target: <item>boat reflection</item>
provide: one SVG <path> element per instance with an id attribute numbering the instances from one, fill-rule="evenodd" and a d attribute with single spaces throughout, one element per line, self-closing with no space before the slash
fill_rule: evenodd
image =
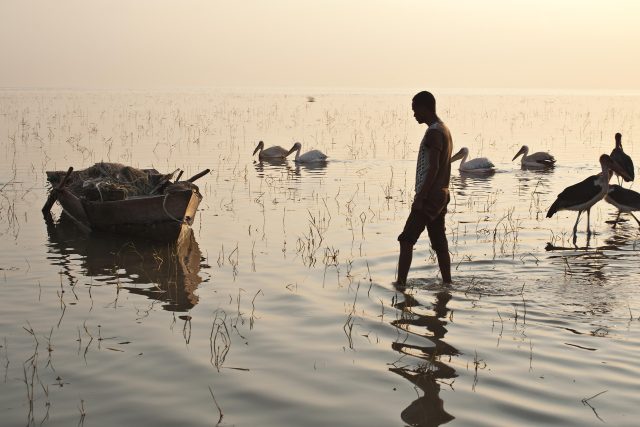
<path id="1" fill-rule="evenodd" d="M 436 294 L 436 299 L 433 308 L 434 315 L 420 314 L 425 308 L 405 289 L 400 289 L 405 300 L 393 304 L 402 313 L 400 318 L 393 321 L 392 325 L 412 336 L 427 340 L 427 345 L 410 344 L 404 341 L 397 341 L 392 344 L 393 349 L 404 355 L 409 355 L 418 359 L 417 363 L 403 366 L 390 368 L 391 371 L 405 378 L 423 391 L 423 395 L 414 401 L 402 411 L 401 417 L 404 422 L 412 426 L 425 427 L 434 427 L 447 423 L 455 418 L 444 409 L 443 401 L 439 395 L 441 381 L 458 377 L 455 369 L 443 362 L 443 358 L 455 356 L 460 353 L 457 349 L 443 341 L 446 332 L 447 318 L 449 310 L 446 306 L 451 297 L 449 291 L 443 291 Z"/>
<path id="2" fill-rule="evenodd" d="M 162 302 L 162 306 L 165 310 L 183 312 L 188 311 L 198 303 L 198 297 L 194 293 L 202 279 L 199 275 L 201 264 L 201 253 L 191 228 L 185 227 L 177 241 L 170 243 L 162 243 L 140 240 L 134 240 L 130 237 L 98 233 L 88 233 L 78 228 L 72 219 L 62 213 L 57 223 L 50 218 L 46 221 L 49 242 L 48 249 L 50 262 L 61 267 L 64 274 L 73 285 L 84 275 L 100 283 L 117 284 L 121 289 Z"/>

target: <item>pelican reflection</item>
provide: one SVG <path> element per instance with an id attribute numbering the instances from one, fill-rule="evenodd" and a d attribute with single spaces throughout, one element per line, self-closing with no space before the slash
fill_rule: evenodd
<path id="1" fill-rule="evenodd" d="M 551 178 L 553 178 L 554 169 L 541 169 L 537 170 L 524 170 L 516 172 L 516 178 L 518 182 L 518 192 L 522 193 L 524 192 L 529 193 L 534 190 L 542 194 L 547 194 L 551 193 L 550 189 L 551 185 Z"/>
<path id="2" fill-rule="evenodd" d="M 316 161 L 309 163 L 296 163 L 296 168 L 299 172 L 301 168 L 302 169 L 311 173 L 315 173 L 324 174 L 328 165 L 329 161 Z"/>
<path id="3" fill-rule="evenodd" d="M 462 195 L 464 191 L 485 191 L 490 192 L 494 191 L 494 186 L 493 182 L 495 172 L 485 173 L 468 173 L 461 171 L 458 176 L 454 175 L 451 176 L 451 187 L 457 191 L 457 193 Z"/>
<path id="4" fill-rule="evenodd" d="M 259 177 L 264 178 L 268 172 L 273 172 L 286 173 L 287 176 L 300 177 L 302 170 L 313 174 L 319 174 L 324 175 L 329 162 L 325 161 L 317 161 L 309 163 L 294 163 L 293 165 L 285 159 L 263 159 L 254 163 L 254 167 Z"/>
<path id="5" fill-rule="evenodd" d="M 300 171 L 299 167 L 292 167 L 290 163 L 285 159 L 261 159 L 261 160 L 253 163 L 255 169 L 258 177 L 262 178 L 269 177 L 271 172 L 274 172 L 282 174 L 289 178 L 296 178 L 300 176 Z"/>
<path id="6" fill-rule="evenodd" d="M 187 311 L 197 304 L 199 298 L 194 293 L 202 279 L 199 275 L 201 259 L 201 252 L 191 229 L 186 227 L 177 242 L 162 243 L 139 240 L 133 240 L 129 237 L 106 234 L 88 233 L 78 228 L 72 220 L 63 213 L 57 223 L 50 219 L 47 223 L 49 260 L 54 265 L 59 265 L 62 269 L 62 274 L 68 277 L 70 283 L 76 283 L 81 276 L 88 276 L 101 283 L 116 284 L 132 293 L 141 295 L 163 302 L 163 308 L 172 311 Z"/>

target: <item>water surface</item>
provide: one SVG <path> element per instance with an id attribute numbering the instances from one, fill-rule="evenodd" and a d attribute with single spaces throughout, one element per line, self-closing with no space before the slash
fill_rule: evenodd
<path id="1" fill-rule="evenodd" d="M 408 288 L 394 288 L 398 236 L 411 204 L 417 147 L 425 129 L 413 120 L 409 95 L 310 94 L 315 102 L 302 95 L 189 93 L 0 92 L 0 367 L 0 412 L 3 425 L 160 425 L 314 426 L 561 425 L 635 425 L 640 370 L 634 358 L 640 349 L 640 299 L 637 295 L 638 224 L 629 216 L 615 229 L 605 221 L 615 218 L 615 209 L 603 202 L 593 207 L 591 221 L 596 234 L 587 239 L 585 219 L 580 222 L 576 249 L 570 242 L 575 213 L 562 212 L 545 219 L 546 210 L 563 188 L 599 171 L 598 155 L 612 151 L 615 132 L 622 132 L 625 151 L 634 157 L 640 114 L 638 97 L 568 96 L 439 95 L 439 114 L 451 128 L 456 148 L 467 146 L 472 157 L 487 156 L 498 166 L 493 175 L 475 176 L 453 172 L 447 225 L 455 284 L 443 288 L 426 236 L 417 244 Z M 183 168 L 187 177 L 209 167 L 213 172 L 197 182 L 204 197 L 191 234 L 181 246 L 161 245 L 119 237 L 84 234 L 54 207 L 54 222 L 44 222 L 40 210 L 47 194 L 45 171 L 87 167 L 101 160 L 166 171 Z M 296 141 L 329 154 L 329 162 L 312 166 L 258 161 L 250 155 L 258 141 L 289 148 Z M 554 171 L 526 171 L 510 159 L 524 143 L 534 151 L 551 151 L 559 161 Z"/>

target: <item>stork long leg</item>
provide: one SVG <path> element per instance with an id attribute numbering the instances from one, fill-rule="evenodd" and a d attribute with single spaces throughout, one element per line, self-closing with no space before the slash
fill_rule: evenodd
<path id="1" fill-rule="evenodd" d="M 587 211 L 587 236 L 591 236 L 590 223 L 590 208 L 588 208 Z"/>
<path id="2" fill-rule="evenodd" d="M 640 227 L 640 220 L 638 220 L 638 218 L 631 212 L 629 212 L 633 218 L 637 221 L 637 222 Z"/>
<path id="3" fill-rule="evenodd" d="M 577 237 L 577 227 L 582 211 L 578 211 L 578 213 L 576 221 L 573 228 L 573 242 L 574 246 L 576 245 Z"/>

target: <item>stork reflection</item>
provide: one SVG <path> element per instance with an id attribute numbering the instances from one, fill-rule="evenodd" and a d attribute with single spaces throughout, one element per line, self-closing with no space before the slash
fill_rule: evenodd
<path id="1" fill-rule="evenodd" d="M 414 401 L 402 411 L 401 417 L 404 422 L 412 426 L 425 427 L 434 427 L 447 423 L 455 418 L 444 409 L 444 403 L 439 394 L 442 380 L 451 380 L 458 376 L 455 369 L 445 363 L 443 359 L 458 355 L 460 351 L 442 340 L 447 332 L 446 326 L 449 310 L 446 306 L 452 295 L 447 291 L 438 292 L 433 307 L 433 315 L 422 314 L 423 306 L 404 288 L 398 288 L 405 300 L 395 303 L 394 307 L 400 310 L 401 316 L 391 324 L 412 336 L 426 341 L 424 345 L 399 341 L 392 343 L 392 348 L 400 353 L 411 356 L 417 359 L 416 363 L 403 366 L 390 368 L 391 371 L 407 379 L 423 391 L 423 395 Z"/>

